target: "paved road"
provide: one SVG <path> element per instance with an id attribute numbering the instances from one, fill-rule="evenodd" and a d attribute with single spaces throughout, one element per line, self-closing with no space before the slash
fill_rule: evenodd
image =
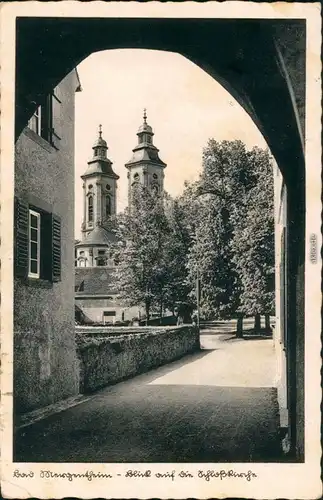
<path id="1" fill-rule="evenodd" d="M 278 410 L 274 380 L 274 355 L 272 339 L 233 339 L 231 333 L 218 333 L 223 330 L 212 327 L 203 331 L 201 338 L 202 351 L 96 393 L 90 400 L 19 430 L 16 437 L 15 461 L 53 462 L 220 462 L 277 461 L 281 459 L 278 435 Z"/>

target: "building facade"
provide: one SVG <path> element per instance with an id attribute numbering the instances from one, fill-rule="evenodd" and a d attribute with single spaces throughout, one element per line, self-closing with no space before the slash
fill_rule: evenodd
<path id="1" fill-rule="evenodd" d="M 15 214 L 14 267 L 14 406 L 17 414 L 51 404 L 61 399 L 77 394 L 79 389 L 79 372 L 74 333 L 73 277 L 74 197 L 74 94 L 81 89 L 77 72 L 73 69 L 38 107 L 17 140 L 15 150 Z"/>

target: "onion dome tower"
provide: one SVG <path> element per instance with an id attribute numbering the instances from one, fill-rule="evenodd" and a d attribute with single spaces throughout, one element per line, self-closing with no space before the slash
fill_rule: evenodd
<path id="1" fill-rule="evenodd" d="M 108 224 L 110 218 L 116 215 L 117 180 L 120 178 L 112 169 L 112 162 L 107 156 L 108 147 L 106 142 L 102 137 L 102 126 L 99 124 L 99 130 L 98 137 L 93 146 L 93 155 L 84 174 L 80 177 L 83 179 L 83 216 L 82 231 L 83 239 L 98 225 L 104 225 Z"/>
<path id="2" fill-rule="evenodd" d="M 83 181 L 83 206 L 82 241 L 76 244 L 76 266 L 79 267 L 113 266 L 113 256 L 111 252 L 111 247 L 116 241 L 116 235 L 111 229 L 111 220 L 116 214 L 116 209 L 117 181 L 120 177 L 112 170 L 112 162 L 107 156 L 108 147 L 106 142 L 102 137 L 102 126 L 100 125 L 97 139 L 93 145 L 93 155 L 84 174 L 81 177 Z"/>
<path id="3" fill-rule="evenodd" d="M 153 143 L 153 137 L 154 135 L 152 127 L 147 122 L 146 108 L 143 115 L 143 123 L 139 128 L 137 133 L 138 139 L 138 143 L 133 150 L 133 154 L 130 160 L 125 165 L 128 171 L 128 205 L 131 206 L 132 189 L 135 184 L 139 183 L 157 193 L 163 192 L 164 186 L 164 170 L 167 166 L 159 157 L 159 151 Z"/>

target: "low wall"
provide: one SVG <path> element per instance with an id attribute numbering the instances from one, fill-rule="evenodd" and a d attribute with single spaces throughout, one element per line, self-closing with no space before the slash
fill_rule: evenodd
<path id="1" fill-rule="evenodd" d="M 161 318 L 155 318 L 148 320 L 148 325 L 153 326 L 161 326 L 159 325 L 166 326 L 175 326 L 177 323 L 177 318 L 174 316 L 168 315 L 170 316 L 165 316 Z M 146 324 L 145 320 L 141 321 L 140 320 L 140 325 L 144 326 Z"/>
<path id="2" fill-rule="evenodd" d="M 84 329 L 77 331 L 77 337 L 78 353 L 80 361 L 80 393 L 92 392 L 107 385 L 111 384 L 147 371 L 155 367 L 168 363 L 200 348 L 198 331 L 196 327 L 189 325 L 169 328 L 161 327 L 151 327 L 144 330 L 137 328 L 136 333 L 130 332 L 120 332 L 121 328 L 101 328 L 101 333 L 91 334 L 84 333 Z"/>

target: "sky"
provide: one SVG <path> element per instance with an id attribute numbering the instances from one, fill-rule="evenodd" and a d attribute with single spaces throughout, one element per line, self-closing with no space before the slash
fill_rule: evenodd
<path id="1" fill-rule="evenodd" d="M 124 165 L 131 158 L 132 150 L 137 143 L 136 133 L 143 120 L 143 109 L 147 108 L 147 121 L 154 131 L 154 143 L 159 150 L 160 157 L 167 165 L 165 172 L 165 189 L 174 197 L 182 192 L 185 180 L 192 181 L 197 179 L 202 167 L 202 152 L 209 138 L 220 140 L 241 139 L 249 149 L 256 145 L 265 149 L 265 140 L 249 116 L 227 91 L 201 68 L 179 54 L 153 50 L 131 49 L 119 49 L 93 53 L 77 67 L 83 91 L 76 93 L 75 128 L 75 236 L 79 238 L 83 212 L 82 183 L 80 176 L 86 171 L 87 161 L 92 157 L 92 146 L 98 135 L 99 124 L 102 124 L 102 137 L 107 141 L 109 157 L 113 163 L 113 169 L 119 175 L 118 190 L 117 211 L 121 211 L 127 204 L 127 171 Z"/>

